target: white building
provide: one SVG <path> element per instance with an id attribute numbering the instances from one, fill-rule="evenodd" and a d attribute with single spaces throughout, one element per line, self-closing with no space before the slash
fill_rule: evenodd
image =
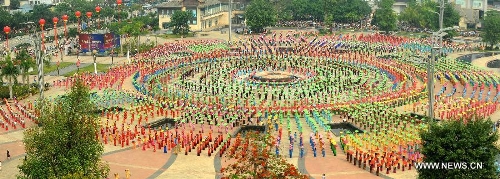
<path id="1" fill-rule="evenodd" d="M 485 12 L 487 11 L 488 7 L 487 0 L 449 0 L 449 2 L 455 4 L 456 9 L 460 12 L 461 18 L 459 25 L 462 28 L 475 28 L 480 26 L 480 20 Z M 396 0 L 393 6 L 393 10 L 398 14 L 402 12 L 408 5 L 408 0 Z M 434 0 L 437 1 L 439 0 Z"/>
<path id="2" fill-rule="evenodd" d="M 29 4 L 32 5 L 46 4 L 50 4 L 49 5 L 58 3 L 61 0 L 29 0 Z"/>
<path id="3" fill-rule="evenodd" d="M 5 9 L 9 9 L 8 8 L 10 5 L 10 0 L 0 0 L 0 2 L 1 6 Z"/>

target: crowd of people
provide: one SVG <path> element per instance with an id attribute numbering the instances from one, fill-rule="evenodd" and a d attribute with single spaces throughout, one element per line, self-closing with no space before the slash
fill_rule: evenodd
<path id="1" fill-rule="evenodd" d="M 199 157 L 204 150 L 209 156 L 218 150 L 217 146 L 229 147 L 233 141 L 228 135 L 237 127 L 250 124 L 273 126 L 277 130 L 269 132 L 276 137 L 276 153 L 280 154 L 283 147 L 288 148 L 290 157 L 298 150 L 300 158 L 312 153 L 314 157 L 335 154 L 338 147 L 346 152 L 348 161 L 358 165 L 367 165 L 378 173 L 384 168 L 391 172 L 402 165 L 402 170 L 409 169 L 414 162 L 422 161 L 424 156 L 420 153 L 421 141 L 417 133 L 426 126 L 426 122 L 393 109 L 404 105 L 405 110 L 420 113 L 426 108 L 424 85 L 428 80 L 422 64 L 413 60 L 416 55 L 426 56 L 431 54 L 432 44 L 430 40 L 379 34 L 334 34 L 321 36 L 316 32 L 283 31 L 256 35 L 228 43 L 217 40 L 183 40 L 161 45 L 134 57 L 131 63 L 115 67 L 104 74 L 85 74 L 53 82 L 54 86 L 68 88 L 79 78 L 94 90 L 104 90 L 102 96 L 94 96 L 92 100 L 102 108 L 100 133 L 95 135 L 104 144 L 139 147 L 143 150 L 184 152 L 187 156 L 193 148 Z M 437 64 L 437 77 L 444 91 L 437 94 L 437 116 L 451 121 L 458 116 L 487 116 L 497 109 L 498 77 L 472 68 L 466 64 L 444 60 Z M 366 133 L 360 134 L 354 131 L 342 134 L 341 141 L 331 140 L 330 125 L 337 114 L 347 121 L 360 126 Z M 467 45 L 447 42 L 442 50 L 443 55 L 466 50 Z M 174 125 L 163 125 L 159 128 L 151 126 L 151 122 L 164 118 L 173 121 Z M 477 100 L 462 100 L 455 91 L 466 89 L 467 96 Z M 132 84 L 132 89 L 123 84 L 128 81 Z M 351 24 L 354 29 L 362 25 Z M 121 111 L 111 107 L 122 107 Z M 225 150 L 219 150 L 220 156 Z"/>

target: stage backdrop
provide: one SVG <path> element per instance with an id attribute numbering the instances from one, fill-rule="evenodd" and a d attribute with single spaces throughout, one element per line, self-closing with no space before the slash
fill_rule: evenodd
<path id="1" fill-rule="evenodd" d="M 101 52 L 112 48 L 113 46 L 118 47 L 120 46 L 120 36 L 115 34 L 109 33 L 105 33 L 107 34 L 79 34 L 79 44 L 82 52 L 88 52 L 90 46 L 90 49 L 98 49 L 100 53 Z"/>

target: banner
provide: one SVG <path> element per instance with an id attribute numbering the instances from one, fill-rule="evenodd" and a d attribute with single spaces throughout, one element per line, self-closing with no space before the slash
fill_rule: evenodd
<path id="1" fill-rule="evenodd" d="M 121 45 L 121 40 L 120 35 L 116 34 L 114 34 L 115 39 L 114 40 L 115 47 L 120 47 Z"/>
<path id="2" fill-rule="evenodd" d="M 98 50 L 99 52 L 103 52 L 114 47 L 119 47 L 120 42 L 120 38 L 119 35 L 117 35 L 110 33 L 106 33 L 108 34 L 79 34 L 79 43 L 81 51 L 82 52 L 89 52 L 89 48 L 91 50 Z"/>
<path id="3" fill-rule="evenodd" d="M 108 34 L 105 34 L 105 39 L 104 37 L 105 41 L 104 46 L 105 49 L 109 49 L 112 48 L 114 43 L 113 43 L 115 39 L 114 40 L 114 35 L 110 33 L 106 33 Z"/>

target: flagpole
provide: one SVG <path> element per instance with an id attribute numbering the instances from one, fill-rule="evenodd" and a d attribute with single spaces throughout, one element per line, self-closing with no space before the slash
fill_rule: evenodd
<path id="1" fill-rule="evenodd" d="M 229 15 L 228 13 L 229 21 L 229 35 L 228 33 L 229 37 L 229 42 L 231 42 L 232 25 L 232 2 L 234 1 L 230 0 L 229 3 Z"/>

